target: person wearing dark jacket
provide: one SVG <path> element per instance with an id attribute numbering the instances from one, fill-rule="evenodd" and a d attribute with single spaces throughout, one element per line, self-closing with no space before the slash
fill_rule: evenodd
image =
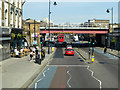
<path id="1" fill-rule="evenodd" d="M 38 57 L 38 50 L 39 49 L 35 48 L 35 56 L 36 60 Z"/>
<path id="2" fill-rule="evenodd" d="M 104 54 L 106 54 L 107 50 L 106 45 L 104 48 Z"/>
<path id="3" fill-rule="evenodd" d="M 41 55 L 42 60 L 44 60 L 45 56 L 45 52 L 42 48 Z"/>

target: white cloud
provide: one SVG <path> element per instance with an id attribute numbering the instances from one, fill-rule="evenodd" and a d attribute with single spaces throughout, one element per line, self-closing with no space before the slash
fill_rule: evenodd
<path id="1" fill-rule="evenodd" d="M 120 0 L 51 0 L 51 1 L 55 2 L 53 1 L 60 2 L 119 2 Z M 49 0 L 25 0 L 28 2 L 48 2 Z"/>

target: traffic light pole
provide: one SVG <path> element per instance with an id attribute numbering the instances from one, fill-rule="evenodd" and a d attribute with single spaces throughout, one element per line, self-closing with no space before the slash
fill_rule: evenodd
<path id="1" fill-rule="evenodd" d="M 95 43 L 95 38 L 93 36 L 93 38 L 92 41 L 93 39 L 92 44 L 92 55 L 94 55 L 94 43 L 95 45 L 94 41 Z"/>
<path id="2" fill-rule="evenodd" d="M 94 45 L 93 43 L 92 54 L 93 56 L 94 54 Z"/>
<path id="3" fill-rule="evenodd" d="M 41 44 L 41 60 L 42 58 L 42 42 Z"/>
<path id="4" fill-rule="evenodd" d="M 89 60 L 90 58 L 90 34 L 89 36 Z"/>
<path id="5" fill-rule="evenodd" d="M 41 51 L 40 56 L 42 60 L 42 44 L 43 46 L 42 41 L 42 37 L 41 35 L 40 39 Z"/>
<path id="6" fill-rule="evenodd" d="M 89 44 L 89 60 L 90 58 L 90 42 Z"/>

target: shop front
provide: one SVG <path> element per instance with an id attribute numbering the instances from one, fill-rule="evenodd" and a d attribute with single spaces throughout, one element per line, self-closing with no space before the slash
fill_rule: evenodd
<path id="1" fill-rule="evenodd" d="M 115 28 L 113 32 L 108 35 L 110 38 L 110 47 L 111 49 L 120 50 L 120 28 Z"/>
<path id="2" fill-rule="evenodd" d="M 11 38 L 9 32 L 9 28 L 5 27 L 0 27 L 0 60 L 4 60 L 10 57 L 10 42 Z"/>
<path id="3" fill-rule="evenodd" d="M 23 42 L 24 44 L 24 39 L 25 35 L 23 34 L 23 30 L 25 29 L 12 28 L 11 35 L 11 43 L 10 44 L 11 48 L 15 49 L 16 48 L 20 50 L 24 45 Z"/>

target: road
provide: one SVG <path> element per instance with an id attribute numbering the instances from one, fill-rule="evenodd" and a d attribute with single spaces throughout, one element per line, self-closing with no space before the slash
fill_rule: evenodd
<path id="1" fill-rule="evenodd" d="M 94 75 L 98 77 L 96 78 L 99 78 L 102 82 L 102 87 L 105 88 L 114 88 L 118 87 L 118 80 L 119 82 L 118 74 L 119 70 L 118 67 L 119 65 L 118 60 L 120 60 L 116 57 L 107 53 L 105 54 L 104 55 L 103 51 L 96 49 L 94 49 L 95 61 L 97 63 L 93 63 L 95 64 L 90 65 L 91 69 L 94 71 Z M 90 48 L 82 48 L 82 50 L 84 50 L 87 54 L 89 50 L 89 49 Z"/>
<path id="2" fill-rule="evenodd" d="M 55 54 L 53 58 L 46 67 L 40 75 L 32 84 L 29 88 L 101 88 L 101 84 L 100 80 L 93 76 L 92 73 L 93 72 L 80 56 L 75 52 L 75 55 L 73 56 L 64 56 L 64 48 L 58 48 L 55 53 Z"/>
<path id="3" fill-rule="evenodd" d="M 75 55 L 73 56 L 65 56 L 64 54 L 65 48 L 58 47 L 60 48 L 57 48 L 55 53 L 53 57 L 50 61 L 49 63 L 40 74 L 33 82 L 29 87 L 30 88 L 35 88 L 33 89 L 42 88 L 80 88 L 82 89 L 87 88 L 87 89 L 88 90 L 88 88 L 92 88 L 96 90 L 96 88 L 98 88 L 97 90 L 101 89 L 102 88 L 108 88 L 108 90 L 118 90 L 118 80 L 119 82 L 118 73 L 118 58 L 114 56 L 108 54 L 104 54 L 103 51 L 102 51 L 95 49 L 95 62 L 93 63 L 88 64 L 75 50 Z M 81 49 L 87 53 L 88 52 L 88 48 L 85 48 L 85 47 Z M 66 41 L 72 41 L 70 40 L 66 38 Z"/>

